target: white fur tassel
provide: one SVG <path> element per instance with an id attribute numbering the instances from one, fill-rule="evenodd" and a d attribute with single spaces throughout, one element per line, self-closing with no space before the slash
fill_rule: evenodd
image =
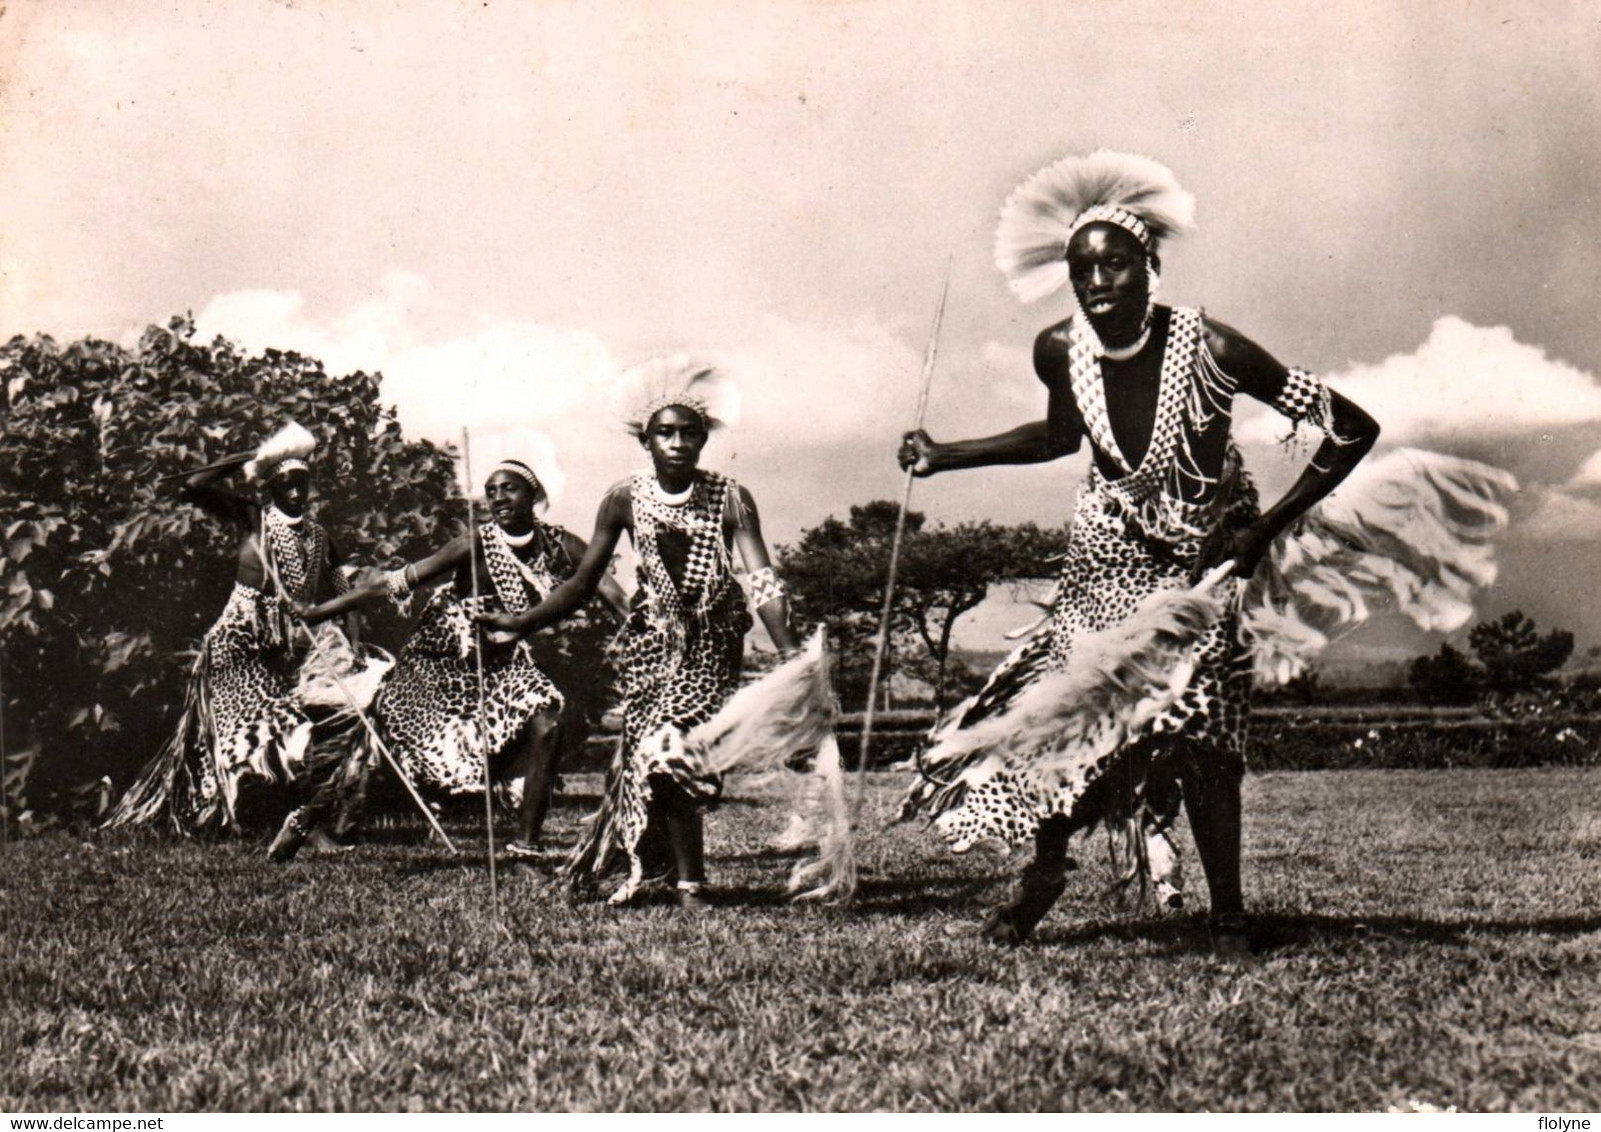
<path id="1" fill-rule="evenodd" d="M 287 459 L 308 460 L 317 447 L 315 437 L 300 424 L 291 421 L 259 446 L 252 460 L 245 464 L 244 473 L 247 479 L 253 481 L 269 477 L 273 468 Z"/>
<path id="2" fill-rule="evenodd" d="M 947 731 L 922 759 L 926 774 L 947 783 L 932 800 L 934 811 L 944 810 L 949 794 L 978 784 L 1008 766 L 1028 768 L 1029 772 L 1055 778 L 1063 785 L 1082 783 L 1090 770 L 1174 703 L 1188 687 L 1194 668 L 1192 651 L 1224 612 L 1224 598 L 1217 592 L 1234 565 L 1230 562 L 1218 567 L 1191 589 L 1153 593 L 1123 622 L 1076 640 L 1066 668 L 1042 675 L 1017 696 L 1006 710 L 961 730 Z"/>
<path id="3" fill-rule="evenodd" d="M 795 866 L 790 890 L 805 898 L 848 899 L 855 885 L 854 851 L 834 729 L 837 710 L 831 688 L 824 636 L 820 629 L 796 657 L 737 692 L 712 719 L 688 732 L 685 743 L 715 773 L 787 774 L 787 763 L 794 755 L 818 751 L 812 774 L 790 776 L 797 813 L 788 831 L 795 848 L 807 843 L 817 846 L 818 857 Z"/>
<path id="4" fill-rule="evenodd" d="M 1278 684 L 1299 675 L 1332 637 L 1368 619 L 1376 602 L 1393 607 L 1427 631 L 1450 632 L 1472 618 L 1476 594 L 1496 579 L 1494 540 L 1507 526 L 1506 497 L 1518 490 L 1517 479 L 1499 468 L 1433 452 L 1404 447 L 1360 466 L 1337 490 L 1306 515 L 1294 534 L 1278 543 L 1247 591 L 1242 618 L 1253 645 L 1257 677 Z"/>
<path id="5" fill-rule="evenodd" d="M 299 671 L 294 694 L 299 704 L 353 714 L 350 701 L 341 689 L 341 683 L 362 710 L 367 710 L 384 677 L 395 662 L 385 651 L 370 646 L 359 651 L 337 626 L 326 622 L 314 629 L 320 648 L 309 651 Z"/>

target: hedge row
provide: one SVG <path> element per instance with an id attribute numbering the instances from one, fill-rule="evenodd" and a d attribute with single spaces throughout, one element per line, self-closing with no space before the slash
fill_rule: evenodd
<path id="1" fill-rule="evenodd" d="M 1480 717 L 1405 718 L 1370 722 L 1345 718 L 1316 718 L 1275 713 L 1254 716 L 1248 752 L 1249 766 L 1256 771 L 1289 771 L 1355 769 L 1425 769 L 1601 766 L 1601 716 L 1563 716 L 1530 720 L 1493 720 Z M 926 728 L 911 729 L 898 720 L 896 727 L 874 730 L 871 759 L 874 768 L 883 769 L 913 757 L 926 743 Z M 610 760 L 616 737 L 592 739 L 583 760 L 571 770 L 599 770 Z M 848 720 L 838 736 L 846 765 L 854 766 L 859 746 L 860 730 Z"/>

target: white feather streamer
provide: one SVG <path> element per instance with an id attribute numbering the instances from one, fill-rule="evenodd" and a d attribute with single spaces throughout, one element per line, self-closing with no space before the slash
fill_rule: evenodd
<path id="1" fill-rule="evenodd" d="M 1031 772 L 1066 783 L 1083 782 L 1091 769 L 1179 699 L 1194 673 L 1193 650 L 1222 614 L 1225 600 L 1218 592 L 1233 564 L 1225 563 L 1189 589 L 1154 592 L 1123 622 L 1076 640 L 1066 667 L 1041 676 L 1015 697 L 1006 710 L 964 729 L 945 732 L 922 760 L 927 775 L 945 784 L 929 799 L 935 812 L 945 809 L 955 796 L 1010 766 L 1026 766 Z"/>
<path id="2" fill-rule="evenodd" d="M 1376 606 L 1400 612 L 1426 631 L 1451 632 L 1473 617 L 1475 596 L 1497 577 L 1494 542 L 1508 523 L 1507 499 L 1519 488 L 1513 475 L 1489 465 L 1419 449 L 1401 448 L 1362 464 L 1337 490 L 1306 515 L 1293 534 L 1277 543 L 1247 590 L 1242 618 L 1252 642 L 1257 677 L 1278 684 L 1299 675 L 1333 638 L 1370 618 Z"/>
<path id="3" fill-rule="evenodd" d="M 713 718 L 690 731 L 684 744 L 713 773 L 766 774 L 784 778 L 791 787 L 795 816 L 790 825 L 791 847 L 816 846 L 816 856 L 797 864 L 791 878 L 791 891 L 807 899 L 849 899 L 855 883 L 854 850 L 834 729 L 837 709 L 831 687 L 824 635 L 819 629 L 798 655 L 736 693 Z M 810 775 L 793 774 L 786 767 L 792 758 L 813 751 L 818 752 Z"/>
<path id="4" fill-rule="evenodd" d="M 361 710 L 368 708 L 383 679 L 394 663 L 394 658 L 383 650 L 370 646 L 358 649 L 336 625 L 326 622 L 315 628 L 319 648 L 309 651 L 299 671 L 294 692 L 295 699 L 302 707 L 319 707 L 353 715 L 352 697 Z M 350 694 L 349 699 L 339 685 L 341 681 Z"/>

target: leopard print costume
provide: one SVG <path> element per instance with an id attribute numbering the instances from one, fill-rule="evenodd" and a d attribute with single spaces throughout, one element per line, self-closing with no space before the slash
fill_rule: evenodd
<path id="1" fill-rule="evenodd" d="M 743 591 L 734 578 L 725 516 L 739 504 L 739 486 L 716 472 L 700 471 L 688 500 L 677 506 L 659 498 L 653 473 L 638 473 L 629 480 L 639 581 L 631 613 L 615 645 L 622 677 L 624 734 L 609 773 L 602 808 L 593 818 L 567 869 L 575 884 L 590 885 L 625 863 L 629 877 L 611 898 L 619 903 L 637 891 L 646 871 L 641 847 L 647 836 L 647 808 L 653 789 L 676 789 L 707 805 L 719 797 L 722 782 L 685 749 L 684 734 L 712 716 L 738 687 L 745 636 L 753 624 Z M 676 584 L 662 556 L 662 539 L 675 540 L 685 553 L 682 580 Z"/>
<path id="2" fill-rule="evenodd" d="M 474 652 L 475 612 L 523 612 L 544 599 L 574 569 L 562 539 L 560 529 L 535 519 L 533 549 L 527 561 L 519 558 L 496 523 L 480 526 L 480 538 L 492 592 L 475 598 L 457 593 L 454 586 L 441 587 L 431 598 L 417 627 L 374 699 L 375 715 L 396 758 L 413 783 L 456 794 L 483 788 L 482 749 L 493 759 L 503 752 L 533 716 L 544 710 L 561 711 L 564 698 L 534 660 L 532 644 L 522 639 L 506 648 L 485 647 L 483 662 L 482 714 Z"/>
<path id="3" fill-rule="evenodd" d="M 107 819 L 107 826 L 152 823 L 165 815 L 181 833 L 227 829 L 236 825 L 236 803 L 241 785 L 250 780 L 285 783 L 299 772 L 309 749 L 312 723 L 291 698 L 296 676 L 294 639 L 284 606 L 275 596 L 271 571 L 262 591 L 237 582 L 220 616 L 203 637 L 188 684 L 184 710 L 175 733 L 140 774 Z M 349 585 L 334 567 L 327 531 L 309 516 L 293 522 L 271 507 L 263 509 L 259 547 L 292 601 L 313 602 L 324 585 L 339 593 Z"/>
<path id="4" fill-rule="evenodd" d="M 1205 343 L 1201 310 L 1158 308 L 1153 333 L 1164 337 L 1155 420 L 1146 453 L 1136 466 L 1122 454 L 1108 420 L 1101 366 L 1076 323 L 1069 332 L 1070 389 L 1095 452 L 1075 507 L 1057 598 L 1047 624 L 1005 661 L 978 695 L 959 708 L 940 730 L 964 727 L 1004 710 L 1036 675 L 1065 666 L 1079 637 L 1124 621 L 1151 592 L 1185 588 L 1208 540 L 1251 522 L 1257 512 L 1257 494 L 1228 436 L 1236 384 L 1212 359 Z M 913 786 L 902 812 L 933 811 L 937 831 L 959 852 L 991 839 L 1012 846 L 1026 844 L 1046 817 L 1066 816 L 1078 830 L 1104 819 L 1124 826 L 1131 846 L 1138 831 L 1140 866 L 1159 864 L 1172 875 L 1157 875 L 1158 883 L 1177 883 L 1177 858 L 1167 834 L 1182 800 L 1176 767 L 1181 747 L 1202 751 L 1220 767 L 1244 769 L 1251 676 L 1250 650 L 1240 633 L 1238 599 L 1196 647 L 1194 676 L 1179 701 L 1149 724 L 1142 736 L 1103 758 L 1047 780 L 1029 765 L 1009 765 L 994 758 L 958 771 L 959 790 L 924 782 Z M 1294 421 L 1326 426 L 1327 394 L 1311 375 L 1294 370 L 1273 407 Z"/>

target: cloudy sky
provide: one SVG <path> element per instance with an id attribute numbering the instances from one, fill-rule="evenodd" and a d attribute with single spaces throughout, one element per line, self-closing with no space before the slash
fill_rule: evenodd
<path id="1" fill-rule="evenodd" d="M 1199 199 L 1199 230 L 1166 250 L 1165 297 L 1203 305 L 1287 361 L 1321 371 L 1380 418 L 1389 444 L 1421 444 L 1504 464 L 1525 483 L 1490 611 L 1518 605 L 1601 645 L 1601 404 L 1596 213 L 1601 204 L 1601 18 L 1588 3 L 1383 4 L 1337 0 L 1264 6 L 1249 2 L 650 2 L 51 2 L 7 5 L 0 28 L 0 331 L 124 337 L 175 312 L 194 311 L 206 333 L 316 353 L 333 369 L 379 369 L 408 429 L 449 441 L 462 429 L 536 428 L 555 442 L 566 480 L 554 517 L 586 530 L 599 492 L 638 463 L 639 451 L 605 419 L 606 387 L 618 368 L 668 347 L 720 359 L 745 387 L 745 424 L 715 440 L 706 460 L 751 484 L 776 542 L 855 502 L 899 494 L 892 446 L 912 412 L 919 361 L 947 260 L 952 285 L 928 427 L 939 437 L 998 430 L 1040 413 L 1043 400 L 1027 364 L 1033 334 L 1062 314 L 1060 300 L 1025 308 L 1011 299 L 990 258 L 993 216 L 1012 185 L 1058 156 L 1103 145 L 1146 152 L 1168 163 Z M 1063 520 L 1082 459 L 1041 468 L 988 470 L 920 484 L 915 503 L 937 519 Z M 1257 444 L 1269 481 L 1283 482 L 1271 450 Z"/>

